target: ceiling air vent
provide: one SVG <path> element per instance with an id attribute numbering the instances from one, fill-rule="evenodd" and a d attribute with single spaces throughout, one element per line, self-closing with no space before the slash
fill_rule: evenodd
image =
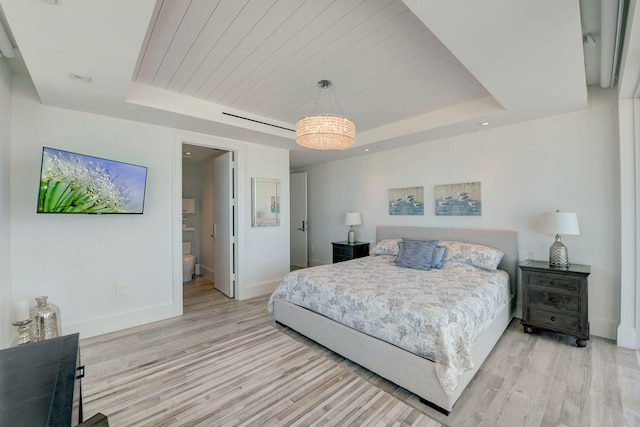
<path id="1" fill-rule="evenodd" d="M 296 130 L 272 124 L 257 120 L 229 113 L 223 112 L 222 113 L 223 115 L 227 115 L 228 116 L 245 120 L 277 128 L 294 132 Z"/>

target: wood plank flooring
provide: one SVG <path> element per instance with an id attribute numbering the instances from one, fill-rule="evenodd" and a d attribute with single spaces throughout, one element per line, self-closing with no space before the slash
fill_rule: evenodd
<path id="1" fill-rule="evenodd" d="M 87 416 L 100 412 L 108 416 L 110 426 L 167 426 L 372 425 L 441 426 L 421 411 L 401 401 L 297 339 L 276 328 L 271 315 L 266 311 L 267 297 L 242 302 L 230 300 L 213 289 L 210 282 L 199 281 L 185 285 L 185 314 L 180 317 L 81 341 L 82 362 L 87 368 L 83 385 L 84 409 Z"/>
<path id="2" fill-rule="evenodd" d="M 108 415 L 111 426 L 356 425 L 485 426 L 640 426 L 640 369 L 636 352 L 617 347 L 609 340 L 593 337 L 584 348 L 575 347 L 570 338 L 557 334 L 524 334 L 518 321 L 514 320 L 448 417 L 420 403 L 416 396 L 286 328 L 276 325 L 266 307 L 268 296 L 242 301 L 230 300 L 215 290 L 205 278 L 185 284 L 185 307 L 183 316 L 96 337 L 81 340 L 82 361 L 86 368 L 83 390 L 85 417 L 101 412 Z"/>

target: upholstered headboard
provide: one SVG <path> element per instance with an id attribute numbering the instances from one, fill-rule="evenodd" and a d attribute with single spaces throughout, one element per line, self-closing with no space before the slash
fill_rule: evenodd
<path id="1" fill-rule="evenodd" d="M 498 268 L 507 272 L 510 277 L 511 292 L 515 296 L 517 287 L 518 267 L 518 256 L 517 233 L 513 231 L 503 230 L 473 229 L 445 228 L 418 227 L 404 226 L 385 226 L 381 225 L 376 227 L 376 242 L 390 238 L 401 238 L 405 237 L 418 240 L 447 240 L 464 242 L 478 244 L 496 248 L 504 252 L 505 254 Z"/>

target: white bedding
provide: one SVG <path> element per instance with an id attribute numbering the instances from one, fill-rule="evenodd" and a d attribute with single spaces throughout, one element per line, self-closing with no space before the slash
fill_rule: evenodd
<path id="1" fill-rule="evenodd" d="M 287 275 L 272 295 L 268 306 L 272 311 L 274 298 L 280 298 L 318 313 L 341 323 L 435 362 L 437 375 L 445 392 L 450 394 L 454 391 L 463 372 L 473 367 L 470 355 L 470 348 L 480 334 L 510 300 L 509 275 L 502 270 L 488 271 L 460 262 L 446 262 L 443 268 L 427 271 L 396 267 L 393 256 L 371 256 L 335 264 L 294 271 Z"/>

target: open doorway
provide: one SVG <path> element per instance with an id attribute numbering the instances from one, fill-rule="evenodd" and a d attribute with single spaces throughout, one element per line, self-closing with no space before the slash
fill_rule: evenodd
<path id="1" fill-rule="evenodd" d="M 234 152 L 221 149 L 182 143 L 182 191 L 183 207 L 182 211 L 183 273 L 183 286 L 197 285 L 200 290 L 210 288 L 212 292 L 220 291 L 231 299 L 235 297 L 235 183 Z"/>
<path id="2" fill-rule="evenodd" d="M 309 263 L 308 259 L 307 204 L 307 172 L 290 173 L 290 213 L 291 217 L 290 224 L 290 271 L 308 267 Z"/>

